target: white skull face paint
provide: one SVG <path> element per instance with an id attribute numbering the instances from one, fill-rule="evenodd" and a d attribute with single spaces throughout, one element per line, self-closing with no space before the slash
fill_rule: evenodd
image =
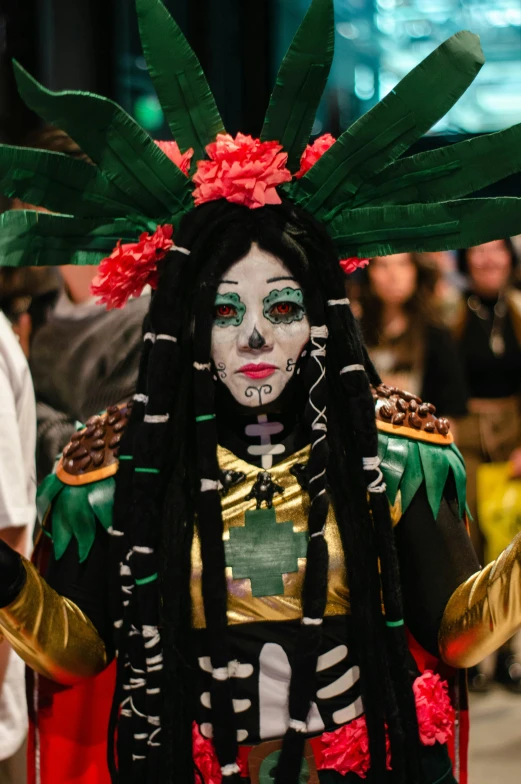
<path id="1" fill-rule="evenodd" d="M 212 358 L 219 376 L 236 401 L 247 407 L 259 407 L 276 401 L 295 371 L 295 365 L 310 337 L 310 326 L 306 314 L 301 287 L 290 272 L 278 258 L 253 244 L 248 254 L 228 269 L 218 287 L 216 298 L 214 325 L 212 331 Z"/>

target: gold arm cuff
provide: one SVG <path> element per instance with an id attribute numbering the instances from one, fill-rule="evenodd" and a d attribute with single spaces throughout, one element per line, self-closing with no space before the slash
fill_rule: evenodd
<path id="1" fill-rule="evenodd" d="M 0 609 L 0 631 L 23 660 L 35 671 L 61 684 L 69 685 L 97 674 L 106 667 L 107 659 L 105 647 L 94 626 L 81 610 L 71 601 L 59 595 L 46 583 L 32 563 L 22 559 L 28 577 L 18 597 L 9 605 Z"/>
<path id="2" fill-rule="evenodd" d="M 441 656 L 446 663 L 455 667 L 469 667 L 478 663 L 508 640 L 521 625 L 521 533 L 497 559 L 473 575 L 457 588 L 449 600 L 444 612 L 439 633 L 439 645 Z"/>

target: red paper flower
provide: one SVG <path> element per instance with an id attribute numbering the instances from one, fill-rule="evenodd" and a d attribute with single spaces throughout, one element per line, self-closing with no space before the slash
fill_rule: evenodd
<path id="1" fill-rule="evenodd" d="M 194 153 L 193 148 L 189 148 L 184 154 L 182 154 L 176 141 L 163 141 L 155 140 L 155 143 L 170 160 L 186 175 L 188 175 L 189 168 L 191 159 Z"/>
<path id="2" fill-rule="evenodd" d="M 301 157 L 300 164 L 300 169 L 294 175 L 297 180 L 304 176 L 321 157 L 335 142 L 337 140 L 330 134 L 324 134 L 316 139 L 312 145 L 307 145 Z"/>
<path id="3" fill-rule="evenodd" d="M 332 732 L 322 734 L 321 739 L 325 746 L 322 751 L 322 759 L 319 769 L 332 769 L 344 776 L 352 772 L 365 779 L 370 768 L 369 739 L 365 717 L 362 716 Z M 386 768 L 391 771 L 390 742 L 386 732 Z"/>
<path id="4" fill-rule="evenodd" d="M 157 289 L 158 278 L 157 263 L 174 244 L 171 238 L 173 231 L 172 225 L 167 225 L 158 226 L 155 232 L 151 235 L 146 232 L 142 233 L 138 242 L 122 244 L 119 240 L 110 256 L 102 260 L 98 272 L 91 285 L 91 291 L 95 296 L 99 296 L 98 304 L 106 304 L 107 309 L 122 308 L 131 296 L 139 296 L 147 284 Z"/>
<path id="5" fill-rule="evenodd" d="M 213 744 L 210 740 L 204 738 L 201 734 L 197 723 L 193 721 L 192 730 L 192 739 L 193 759 L 196 766 L 201 773 L 204 784 L 221 784 L 222 780 L 222 775 L 220 767 Z"/>
<path id="6" fill-rule="evenodd" d="M 249 136 L 238 133 L 235 139 L 226 134 L 219 134 L 216 141 L 205 148 L 210 160 L 197 161 L 197 171 L 193 178 L 197 186 L 193 194 L 196 205 L 222 198 L 234 203 L 244 205 L 252 209 L 262 207 L 268 204 L 280 204 L 281 200 L 275 187 L 291 180 L 291 174 L 286 167 L 287 154 L 282 152 L 281 145 L 273 141 L 262 142 Z"/>
<path id="7" fill-rule="evenodd" d="M 441 680 L 440 676 L 427 669 L 423 674 L 416 679 L 413 685 L 421 740 L 424 745 L 433 745 L 436 741 L 444 745 L 453 734 L 454 713 L 448 693 L 448 687 L 446 682 Z"/>
<path id="8" fill-rule="evenodd" d="M 348 257 L 339 261 L 341 267 L 346 274 L 351 274 L 357 269 L 366 267 L 369 263 L 369 259 L 367 258 Z"/>
<path id="9" fill-rule="evenodd" d="M 203 784 L 222 784 L 223 778 L 213 742 L 203 737 L 196 722 L 192 723 L 192 750 L 194 763 L 202 774 Z M 242 774 L 246 772 L 243 767 L 239 758 L 237 761 Z"/>
<path id="10" fill-rule="evenodd" d="M 447 683 L 431 670 L 427 670 L 415 680 L 413 686 L 421 741 L 424 745 L 445 744 L 453 734 L 454 712 L 450 702 Z M 325 733 L 320 737 L 324 745 L 320 769 L 332 769 L 344 775 L 352 771 L 362 778 L 366 778 L 370 765 L 369 741 L 365 717 L 363 716 L 330 733 Z M 391 770 L 390 742 L 386 731 L 386 769 Z"/>

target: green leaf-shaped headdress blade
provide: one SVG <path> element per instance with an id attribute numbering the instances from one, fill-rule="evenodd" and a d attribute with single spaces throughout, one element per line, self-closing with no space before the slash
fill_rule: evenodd
<path id="1" fill-rule="evenodd" d="M 521 123 L 508 129 L 405 158 L 393 163 L 360 188 L 353 202 L 353 207 L 422 202 L 437 202 L 470 194 L 513 173 L 521 171 Z"/>
<path id="2" fill-rule="evenodd" d="M 387 96 L 349 128 L 292 189 L 292 198 L 311 212 L 324 218 L 324 211 L 340 203 L 349 204 L 362 184 L 397 158 L 448 111 L 472 82 L 484 61 L 478 37 L 464 30 L 451 37 L 408 74 Z"/>
<path id="3" fill-rule="evenodd" d="M 99 264 L 101 260 L 111 253 L 118 240 L 125 242 L 134 242 L 144 226 L 139 227 L 133 220 L 117 219 L 109 223 L 98 220 L 51 214 L 34 211 L 16 210 L 6 212 L 0 215 L 0 256 L 3 266 L 19 267 L 24 266 L 49 266 L 69 264 L 82 265 Z"/>
<path id="4" fill-rule="evenodd" d="M 432 204 L 393 205 L 378 207 L 347 208 L 331 221 L 328 228 L 341 256 L 368 257 L 406 252 L 438 251 L 469 247 L 518 233 L 521 223 L 521 198 L 500 198 L 462 199 Z"/>
<path id="5" fill-rule="evenodd" d="M 270 101 L 261 135 L 262 140 L 279 141 L 288 155 L 288 168 L 292 171 L 298 170 L 301 155 L 309 139 L 317 108 L 325 86 L 332 62 L 334 50 L 334 17 L 333 0 L 313 0 L 309 9 L 295 36 L 281 65 Z"/>
<path id="6" fill-rule="evenodd" d="M 148 134 L 120 107 L 111 100 L 88 93 L 70 91 L 57 93 L 46 89 L 28 74 L 19 64 L 15 63 L 15 74 L 20 94 L 27 105 L 47 121 L 65 130 L 120 191 L 127 194 L 140 212 L 148 217 L 166 220 L 177 213 L 187 211 L 192 207 L 190 181 L 163 153 Z"/>
<path id="7" fill-rule="evenodd" d="M 141 40 L 148 69 L 173 137 L 183 152 L 192 147 L 194 151 L 194 163 L 204 157 L 206 145 L 215 140 L 217 134 L 225 132 L 222 120 L 198 59 L 178 26 L 160 0 L 136 0 Z"/>
<path id="8" fill-rule="evenodd" d="M 15 196 L 30 204 L 45 207 L 54 212 L 84 216 L 122 216 L 138 212 L 128 197 L 108 180 L 97 167 L 62 153 L 4 145 L 0 145 L 0 192 L 9 197 Z"/>

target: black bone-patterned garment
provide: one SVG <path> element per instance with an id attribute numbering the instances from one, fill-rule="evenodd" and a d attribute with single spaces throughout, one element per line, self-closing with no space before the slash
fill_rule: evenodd
<path id="1" fill-rule="evenodd" d="M 238 741 L 249 745 L 282 737 L 286 731 L 289 722 L 288 705 L 289 684 L 291 675 L 290 659 L 294 650 L 300 625 L 299 621 L 281 622 L 272 621 L 249 623 L 233 627 L 230 636 L 232 662 L 229 671 L 237 723 Z M 312 735 L 335 729 L 361 715 L 363 707 L 360 695 L 359 670 L 344 641 L 348 635 L 345 618 L 335 617 L 324 620 L 323 641 L 317 668 L 315 699 L 308 717 L 308 733 Z M 199 664 L 197 720 L 204 737 L 212 737 L 210 692 L 212 679 L 211 659 L 206 655 L 205 632 L 201 629 L 196 635 L 195 646 Z"/>

